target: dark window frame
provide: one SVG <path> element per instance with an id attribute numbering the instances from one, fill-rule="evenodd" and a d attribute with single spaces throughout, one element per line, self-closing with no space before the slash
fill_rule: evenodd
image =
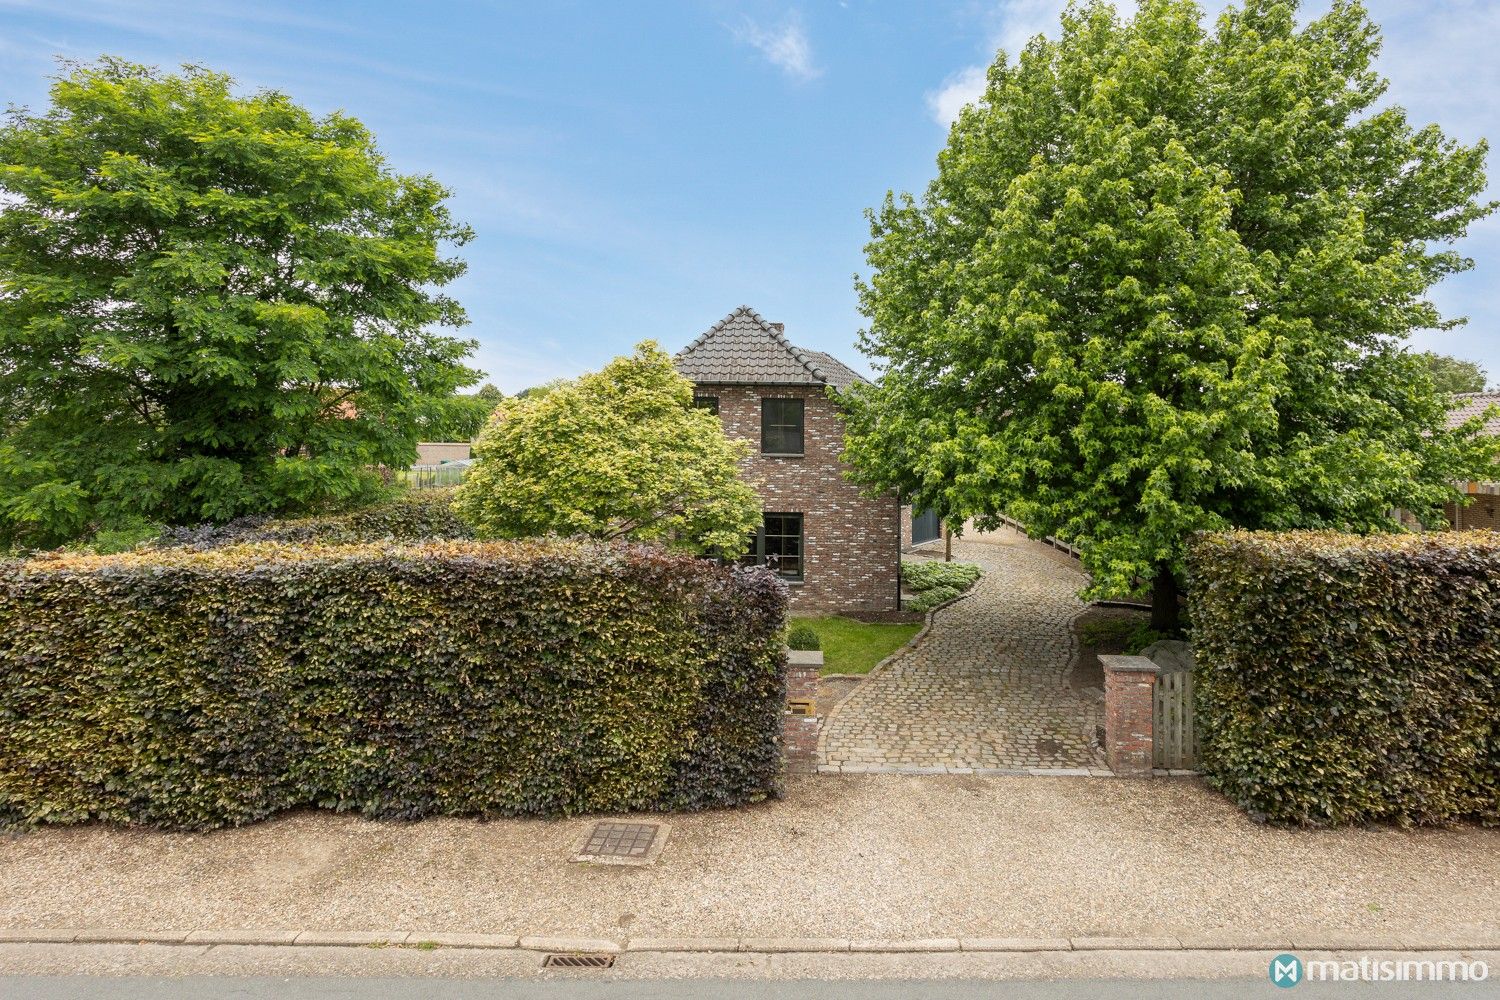
<path id="1" fill-rule="evenodd" d="M 748 565 L 768 565 L 785 580 L 797 582 L 805 580 L 806 549 L 805 538 L 805 515 L 801 512 L 768 512 L 763 513 L 762 523 L 752 535 L 750 548 L 740 561 Z M 796 568 L 790 571 L 782 565 L 788 554 L 786 541 L 795 539 L 795 553 L 790 556 Z M 773 519 L 779 519 L 776 525 L 780 530 L 774 534 L 767 530 Z M 789 533 L 786 529 L 788 519 L 795 519 L 795 531 Z"/>
<path id="2" fill-rule="evenodd" d="M 800 457 L 805 454 L 805 431 L 806 427 L 805 400 L 800 397 L 761 397 L 761 454 L 769 456 Z M 778 413 L 776 422 L 772 423 L 772 410 L 784 410 L 784 404 L 792 404 L 796 414 L 795 421 L 788 420 L 785 412 Z M 778 451 L 768 447 L 774 434 L 780 434 L 782 447 Z M 787 439 L 795 432 L 797 447 L 794 451 L 786 448 Z"/>
<path id="3" fill-rule="evenodd" d="M 694 394 L 692 403 L 694 407 L 707 410 L 714 415 L 719 415 L 719 396 L 715 395 L 699 394 Z"/>

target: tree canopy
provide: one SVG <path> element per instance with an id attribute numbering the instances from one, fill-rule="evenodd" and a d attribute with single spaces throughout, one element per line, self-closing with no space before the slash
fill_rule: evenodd
<path id="1" fill-rule="evenodd" d="M 1404 350 L 1410 331 L 1446 325 L 1427 293 L 1442 278 L 1472 265 L 1449 246 L 1495 207 L 1483 202 L 1485 143 L 1465 147 L 1381 101 L 1387 85 L 1373 69 L 1380 33 L 1357 3 L 1335 0 L 1329 12 L 1299 27 L 1296 2 L 1245 0 L 1205 27 L 1202 9 L 1187 0 L 1144 0 L 1133 19 L 1123 19 L 1107 2 L 1075 3 L 1063 14 L 1059 38 L 1034 37 L 1016 62 L 999 53 L 982 99 L 961 112 L 923 198 L 889 196 L 871 216 L 870 278 L 858 286 L 868 326 L 862 345 L 882 374 L 876 386 L 851 393 L 847 456 L 872 486 L 899 488 L 917 504 L 991 525 L 1000 512 L 1080 546 L 1097 596 L 1133 592 L 1139 579 L 1158 584 L 1158 624 L 1171 624 L 1186 538 L 1199 529 L 1328 527 L 1361 531 L 1393 529 L 1395 507 L 1435 518 L 1452 485 L 1489 461 L 1485 446 L 1442 429 L 1446 403 L 1421 359 Z"/>
<path id="2" fill-rule="evenodd" d="M 481 431 L 496 408 L 506 397 L 494 384 L 486 383 L 477 392 L 470 394 L 457 394 L 434 401 L 419 420 L 419 434 L 424 441 L 472 441 Z"/>
<path id="3" fill-rule="evenodd" d="M 0 136 L 0 544 L 51 544 L 100 526 L 140 519 L 170 522 L 225 520 L 246 512 L 281 512 L 352 501 L 372 490 L 377 465 L 402 466 L 414 459 L 419 417 L 433 402 L 478 379 L 463 362 L 474 344 L 435 331 L 466 322 L 461 306 L 436 290 L 463 273 L 463 263 L 442 253 L 472 235 L 448 213 L 446 189 L 430 177 L 395 174 L 362 124 L 342 112 L 316 117 L 279 92 L 237 96 L 230 77 L 193 66 L 174 75 L 109 58 L 68 68 L 53 84 L 45 111 L 11 110 Z"/>
<path id="4" fill-rule="evenodd" d="M 753 489 L 739 478 L 738 463 L 748 452 L 747 443 L 728 440 L 716 415 L 692 405 L 692 384 L 674 369 L 670 357 L 648 340 L 631 355 L 615 359 L 601 371 L 550 386 L 547 392 L 505 401 L 494 414 L 476 446 L 476 461 L 458 492 L 455 509 L 483 533 L 495 537 L 524 537 L 545 534 L 663 541 L 694 552 L 713 552 L 730 557 L 742 554 L 760 519 L 760 502 Z"/>
<path id="5" fill-rule="evenodd" d="M 1427 365 L 1436 390 L 1441 393 L 1456 394 L 1484 392 L 1487 382 L 1487 372 L 1478 363 L 1434 352 L 1423 352 L 1418 355 Z"/>

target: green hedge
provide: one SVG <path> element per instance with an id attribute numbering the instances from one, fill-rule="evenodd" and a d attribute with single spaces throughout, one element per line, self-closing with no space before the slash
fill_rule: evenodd
<path id="1" fill-rule="evenodd" d="M 1202 537 L 1192 547 L 1189 558 L 1201 766 L 1210 782 L 1255 817 L 1277 822 L 1318 825 L 1376 821 L 1438 824 L 1469 817 L 1490 824 L 1500 822 L 1500 533 L 1448 532 L 1435 534 L 1362 537 L 1309 533 L 1240 533 Z"/>
<path id="2" fill-rule="evenodd" d="M 99 556 L 60 556 L 0 565 L 0 821 L 12 824 L 71 823 L 95 819 L 190 830 L 245 823 L 294 806 L 317 806 L 378 816 L 542 814 L 729 806 L 759 799 L 778 790 L 785 675 L 781 639 L 786 607 L 786 588 L 764 569 L 734 569 L 641 547 L 555 542 L 445 542 L 411 546 L 254 545 Z"/>
<path id="3" fill-rule="evenodd" d="M 265 516 L 245 516 L 225 523 L 167 528 L 155 544 L 159 548 L 184 547 L 202 549 L 261 542 L 353 544 L 388 541 L 408 542 L 435 539 L 473 539 L 473 529 L 457 515 L 452 506 L 457 487 L 402 491 L 387 501 L 342 513 L 282 519 Z"/>

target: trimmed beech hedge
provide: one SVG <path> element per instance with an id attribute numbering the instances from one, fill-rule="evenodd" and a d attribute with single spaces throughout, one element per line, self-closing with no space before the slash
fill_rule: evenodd
<path id="1" fill-rule="evenodd" d="M 411 542 L 433 539 L 473 539 L 473 529 L 452 510 L 456 487 L 405 491 L 385 502 L 343 513 L 283 519 L 262 515 L 247 515 L 225 523 L 166 528 L 155 545 L 158 549 L 182 547 L 204 549 L 259 542 L 354 544 L 387 541 Z"/>
<path id="2" fill-rule="evenodd" d="M 1256 818 L 1282 823 L 1324 825 L 1373 821 L 1433 824 L 1472 818 L 1491 825 L 1500 822 L 1500 534 L 1486 531 L 1364 537 L 1299 533 L 1238 533 L 1201 537 L 1189 556 L 1201 767 L 1211 783 Z"/>
<path id="3" fill-rule="evenodd" d="M 766 570 L 733 568 L 645 547 L 536 542 L 347 546 L 269 544 L 0 562 L 0 820 L 10 824 L 73 823 L 94 819 L 190 830 L 245 823 L 291 807 L 315 806 L 375 816 L 555 814 L 643 809 L 682 810 L 742 804 L 778 792 L 785 671 L 781 640 L 787 601 L 785 586 Z"/>

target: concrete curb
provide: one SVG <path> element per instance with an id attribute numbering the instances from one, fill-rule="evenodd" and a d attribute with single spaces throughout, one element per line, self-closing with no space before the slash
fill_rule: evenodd
<path id="1" fill-rule="evenodd" d="M 1204 932 L 1183 936 L 1117 937 L 1095 936 L 1032 938 L 963 937 L 911 939 L 862 939 L 807 937 L 646 937 L 622 940 L 564 936 L 525 936 L 463 932 L 310 930 L 204 930 L 172 931 L 125 928 L 0 928 L 0 944 L 71 944 L 240 945 L 288 947 L 342 947 L 440 949 L 496 949 L 559 953 L 840 953 L 889 954 L 981 952 L 1004 953 L 1190 950 L 1275 952 L 1500 951 L 1500 931 L 1492 935 L 1460 933 L 1448 940 L 1430 932 L 1380 933 L 1369 936 L 1346 932 L 1311 932 L 1282 939 L 1256 932 Z"/>

